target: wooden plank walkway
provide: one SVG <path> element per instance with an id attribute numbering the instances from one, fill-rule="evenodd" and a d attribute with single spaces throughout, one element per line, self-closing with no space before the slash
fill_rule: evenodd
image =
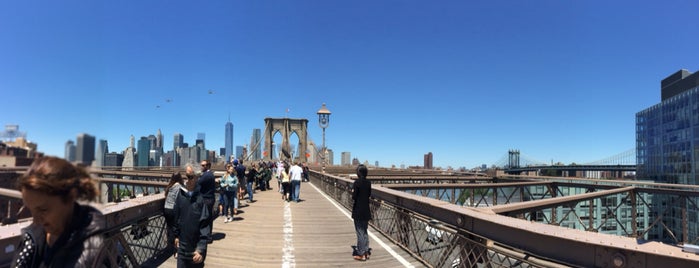
<path id="1" fill-rule="evenodd" d="M 301 202 L 283 202 L 276 188 L 270 191 L 257 191 L 254 195 L 256 202 L 240 208 L 241 212 L 232 223 L 224 223 L 223 216 L 214 220 L 214 242 L 209 244 L 207 257 L 205 263 L 205 267 L 421 267 L 426 267 L 405 251 L 388 240 L 370 227 L 370 245 L 373 254 L 367 262 L 355 261 L 351 256 L 352 250 L 351 246 L 357 242 L 353 223 L 347 210 L 333 202 L 308 181 L 301 184 Z M 176 267 L 176 260 L 171 257 L 159 267 Z"/>

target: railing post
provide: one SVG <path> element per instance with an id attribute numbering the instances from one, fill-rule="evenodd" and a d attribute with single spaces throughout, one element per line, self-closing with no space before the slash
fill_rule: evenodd
<path id="1" fill-rule="evenodd" d="M 638 194 L 635 188 L 631 190 L 630 191 L 631 213 L 631 219 L 632 231 L 633 235 L 630 237 L 636 238 L 638 237 L 637 216 L 637 199 L 636 195 Z M 648 214 L 644 216 L 648 217 Z"/>
<path id="2" fill-rule="evenodd" d="M 683 231 L 682 237 L 682 241 L 683 243 L 687 243 L 689 242 L 688 229 L 687 208 L 688 197 L 687 196 L 683 194 L 680 198 L 680 202 L 682 222 L 682 233 Z"/>

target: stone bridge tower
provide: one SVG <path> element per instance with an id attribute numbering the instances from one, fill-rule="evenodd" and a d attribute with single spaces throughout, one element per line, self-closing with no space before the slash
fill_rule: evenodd
<path id="1" fill-rule="evenodd" d="M 292 156 L 295 159 L 288 159 L 289 160 L 293 161 L 297 160 L 301 162 L 307 162 L 306 154 L 307 148 L 307 129 L 308 119 L 276 118 L 265 118 L 265 134 L 264 138 L 265 142 L 263 151 L 268 152 L 263 158 L 266 161 L 271 161 L 273 158 L 272 153 L 272 138 L 278 131 L 281 135 L 283 140 L 281 145 L 281 149 L 287 152 L 291 152 L 290 137 L 295 132 L 299 139 L 299 143 L 297 147 L 299 154 Z M 283 156 L 283 160 L 288 158 Z"/>

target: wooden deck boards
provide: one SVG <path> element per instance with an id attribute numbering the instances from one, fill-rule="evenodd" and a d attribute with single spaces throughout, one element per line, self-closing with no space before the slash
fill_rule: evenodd
<path id="1" fill-rule="evenodd" d="M 424 265 L 400 248 L 391 243 L 370 227 L 369 232 L 375 234 L 390 250 L 386 249 L 370 236 L 370 246 L 373 252 L 370 260 L 363 262 L 353 260 L 351 246 L 357 242 L 352 220 L 345 214 L 347 210 L 338 208 L 309 182 L 303 182 L 301 188 L 301 202 L 283 202 L 276 188 L 270 191 L 257 191 L 254 195 L 256 202 L 241 206 L 242 211 L 233 222 L 225 223 L 222 216 L 214 220 L 214 242 L 209 244 L 205 267 L 385 267 L 406 267 L 388 251 L 391 250 L 404 259 L 407 264 L 416 267 L 424 267 Z M 159 267 L 176 267 L 176 259 L 170 258 Z"/>

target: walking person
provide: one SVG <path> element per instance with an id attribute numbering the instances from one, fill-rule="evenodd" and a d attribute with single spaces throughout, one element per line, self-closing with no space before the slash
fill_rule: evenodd
<path id="1" fill-rule="evenodd" d="M 371 193 L 371 182 L 366 179 L 368 170 L 362 163 L 357 168 L 356 172 L 358 177 L 356 181 L 354 181 L 352 191 L 352 198 L 354 201 L 352 209 L 352 217 L 354 221 L 355 229 L 357 237 L 356 251 L 354 257 L 355 260 L 362 261 L 366 261 L 369 257 L 370 253 L 369 246 L 369 240 L 367 231 L 368 227 L 368 223 L 372 218 L 369 204 Z"/>
<path id="2" fill-rule="evenodd" d="M 253 185 L 257 176 L 257 172 L 256 165 L 257 164 L 253 163 L 248 171 L 246 175 L 246 190 L 248 191 L 248 195 L 249 199 L 248 202 L 251 203 L 255 202 L 253 198 L 253 195 L 255 190 Z"/>
<path id="3" fill-rule="evenodd" d="M 245 173 L 246 169 L 244 165 L 242 160 L 235 159 L 233 162 L 235 171 L 236 171 L 236 175 L 239 181 L 239 189 L 238 194 L 239 200 L 243 200 L 247 191 L 246 188 L 247 184 L 246 183 L 246 178 Z"/>
<path id="4" fill-rule="evenodd" d="M 231 222 L 237 213 L 238 205 L 238 199 L 237 194 L 238 186 L 239 182 L 234 169 L 232 165 L 228 164 L 226 166 L 226 172 L 222 178 L 220 183 L 222 191 L 221 193 L 224 197 L 224 203 L 223 215 L 226 217 L 225 222 Z"/>
<path id="5" fill-rule="evenodd" d="M 212 232 L 213 228 L 213 221 L 215 216 L 213 212 L 214 205 L 215 201 L 215 190 L 216 186 L 214 174 L 210 169 L 212 164 L 207 160 L 203 160 L 200 165 L 202 173 L 200 177 L 197 181 L 196 188 L 193 194 L 196 195 L 201 195 L 203 204 L 210 210 L 209 216 L 210 218 L 208 222 L 209 228 L 209 233 L 207 236 L 209 244 L 213 242 Z"/>
<path id="6" fill-rule="evenodd" d="M 44 156 L 35 160 L 28 169 L 17 181 L 17 186 L 21 193 L 24 206 L 30 210 L 32 217 L 32 221 L 30 225 L 22 229 L 21 241 L 18 246 L 11 267 L 94 267 L 99 265 L 101 252 L 106 243 L 102 235 L 105 222 L 103 214 L 97 209 L 91 205 L 80 203 L 76 201 L 95 201 L 98 193 L 97 187 L 90 176 L 83 168 L 76 166 L 61 158 Z"/>
<path id="7" fill-rule="evenodd" d="M 280 177 L 281 175 L 281 182 L 282 194 L 282 198 L 283 200 L 288 202 L 290 199 L 290 192 L 291 186 L 289 173 L 289 169 L 290 169 L 288 164 L 284 163 L 282 171 Z"/>
<path id="8" fill-rule="evenodd" d="M 282 185 L 282 174 L 284 170 L 285 167 L 284 162 L 282 162 L 281 160 L 277 162 L 276 167 L 276 178 L 278 182 L 278 186 L 279 192 L 283 194 L 284 193 Z"/>
<path id="9" fill-rule="evenodd" d="M 293 166 L 289 169 L 290 180 L 291 184 L 291 200 L 296 202 L 299 203 L 300 187 L 303 174 L 303 169 L 299 166 L 298 162 L 294 162 Z"/>
<path id="10" fill-rule="evenodd" d="M 303 181 L 305 182 L 309 182 L 309 169 L 306 163 L 303 163 L 302 170 L 303 168 Z"/>
<path id="11" fill-rule="evenodd" d="M 266 191 L 267 189 L 267 181 L 266 179 L 268 175 L 269 171 L 269 170 L 265 162 L 260 162 L 259 165 L 259 169 L 260 169 L 257 174 L 256 179 L 258 183 L 258 188 L 262 191 Z"/>

